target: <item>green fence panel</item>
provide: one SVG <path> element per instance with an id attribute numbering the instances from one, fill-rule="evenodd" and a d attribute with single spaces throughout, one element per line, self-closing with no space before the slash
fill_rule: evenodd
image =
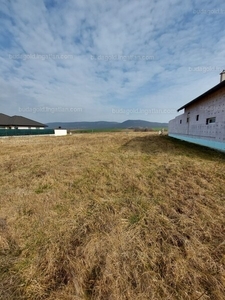
<path id="1" fill-rule="evenodd" d="M 39 135 L 54 134 L 54 129 L 0 129 L 0 136 L 16 136 L 33 135 Z"/>

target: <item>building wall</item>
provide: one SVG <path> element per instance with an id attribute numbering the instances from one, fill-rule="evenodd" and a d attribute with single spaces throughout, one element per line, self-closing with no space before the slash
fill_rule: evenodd
<path id="1" fill-rule="evenodd" d="M 35 127 L 21 126 L 1 126 L 0 124 L 0 128 L 5 129 L 45 129 L 45 127 Z"/>
<path id="2" fill-rule="evenodd" d="M 225 87 L 213 94 L 208 96 L 194 104 L 190 105 L 186 107 L 184 113 L 178 116 L 174 119 L 169 122 L 169 135 L 172 136 L 176 135 L 179 139 L 179 136 L 187 137 L 189 138 L 200 139 L 219 142 L 225 142 Z M 215 118 L 215 122 L 213 122 L 213 118 Z M 208 124 L 206 123 L 208 118 Z"/>
<path id="3" fill-rule="evenodd" d="M 0 126 L 0 128 L 7 129 L 46 129 L 43 127 L 35 127 L 21 126 Z"/>
<path id="4" fill-rule="evenodd" d="M 17 129 L 44 129 L 44 127 L 30 127 L 22 126 L 18 126 Z M 15 126 L 14 129 L 16 128 Z"/>
<path id="5" fill-rule="evenodd" d="M 67 135 L 67 130 L 65 129 L 54 129 L 55 136 L 62 136 Z"/>

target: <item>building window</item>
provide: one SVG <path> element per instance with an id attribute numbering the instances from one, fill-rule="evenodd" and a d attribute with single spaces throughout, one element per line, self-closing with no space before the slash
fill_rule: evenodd
<path id="1" fill-rule="evenodd" d="M 211 123 L 215 123 L 216 121 L 216 117 L 210 117 L 212 118 L 207 118 L 206 121 L 206 125 L 210 124 Z"/>
<path id="2" fill-rule="evenodd" d="M 187 117 L 187 123 L 189 123 L 189 117 Z"/>
<path id="3" fill-rule="evenodd" d="M 199 119 L 199 115 L 196 115 L 196 121 L 200 120 Z"/>
<path id="4" fill-rule="evenodd" d="M 182 124 L 182 120 L 180 120 L 180 124 Z"/>

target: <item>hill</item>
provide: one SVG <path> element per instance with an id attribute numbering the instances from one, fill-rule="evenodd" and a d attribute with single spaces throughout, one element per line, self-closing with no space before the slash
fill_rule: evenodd
<path id="1" fill-rule="evenodd" d="M 224 200 L 225 190 L 224 180 L 225 154 L 163 136 L 146 133 L 122 132 L 112 133 L 70 135 L 63 137 L 27 137 L 0 139 L 0 166 L 1 170 L 0 185 L 0 299 L 9 300 L 13 299 L 102 300 L 108 299 L 115 300 L 154 300 L 158 299 L 185 300 L 223 300 L 225 292 L 225 204 Z"/>
<path id="2" fill-rule="evenodd" d="M 119 128 L 117 129 L 123 128 L 121 129 L 142 127 L 147 128 L 157 128 L 162 127 L 166 128 L 168 127 L 168 123 L 148 122 L 149 121 L 137 120 L 128 120 L 121 123 L 117 122 L 98 121 L 96 122 L 61 122 L 47 123 L 46 126 L 47 124 L 49 128 L 57 128 L 59 127 L 69 129 L 114 129 Z"/>
<path id="3" fill-rule="evenodd" d="M 140 120 L 127 120 L 122 123 L 118 124 L 119 128 L 139 128 L 137 127 L 146 128 L 159 128 L 163 127 L 166 128 L 168 127 L 168 123 L 151 122 Z"/>

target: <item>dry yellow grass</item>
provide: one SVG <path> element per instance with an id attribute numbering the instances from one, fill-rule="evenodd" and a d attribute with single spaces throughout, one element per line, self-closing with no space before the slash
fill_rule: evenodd
<path id="1" fill-rule="evenodd" d="M 64 137 L 32 137 L 0 139 L 0 299 L 33 299 L 86 300 L 90 299 L 113 300 L 127 299 L 144 300 L 154 299 L 201 300 L 212 299 L 223 300 L 225 295 L 225 155 L 212 150 L 174 140 L 166 136 L 159 136 L 148 133 L 101 133 L 97 134 L 83 134 Z"/>

